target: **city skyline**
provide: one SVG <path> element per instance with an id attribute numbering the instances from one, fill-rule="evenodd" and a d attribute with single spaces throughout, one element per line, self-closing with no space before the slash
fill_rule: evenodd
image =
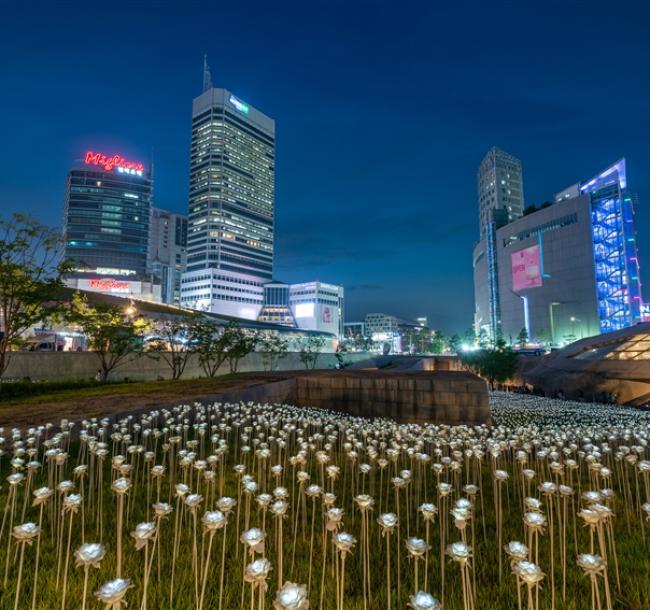
<path id="1" fill-rule="evenodd" d="M 648 43 L 632 35 L 636 23 L 620 15 L 583 14 L 568 6 L 553 26 L 567 32 L 579 21 L 584 35 L 598 26 L 598 18 L 613 18 L 618 50 L 629 61 L 622 64 L 601 49 L 578 49 L 579 39 L 562 41 L 573 51 L 565 67 L 558 49 L 529 47 L 498 70 L 507 85 L 505 93 L 477 76 L 487 61 L 475 54 L 479 46 L 469 39 L 481 29 L 476 16 L 465 16 L 462 40 L 469 48 L 447 65 L 435 52 L 453 35 L 442 31 L 443 21 L 458 35 L 455 9 L 432 12 L 416 23 L 396 15 L 395 28 L 410 28 L 409 40 L 387 39 L 392 17 L 381 5 L 372 14 L 357 7 L 340 23 L 334 14 L 322 14 L 319 28 L 287 15 L 282 27 L 299 51 L 292 63 L 290 42 L 262 34 L 266 8 L 246 25 L 247 12 L 224 7 L 233 26 L 224 36 L 228 53 L 211 41 L 202 23 L 189 40 L 189 16 L 181 11 L 150 14 L 151 30 L 136 38 L 133 24 L 122 16 L 123 54 L 139 58 L 132 64 L 121 57 L 79 80 L 79 70 L 93 68 L 89 48 L 107 48 L 116 17 L 106 14 L 93 33 L 58 43 L 46 57 L 42 54 L 61 15 L 35 15 L 32 35 L 41 39 L 34 48 L 24 48 L 12 32 L 0 44 L 15 45 L 20 54 L 4 53 L 5 94 L 2 127 L 9 145 L 0 155 L 0 204 L 4 212 L 27 211 L 48 224 L 61 224 L 65 175 L 75 159 L 88 149 L 122 153 L 129 158 L 155 161 L 154 206 L 187 213 L 190 101 L 200 93 L 202 53 L 208 53 L 214 85 L 231 90 L 245 102 L 262 109 L 277 121 L 276 232 L 276 278 L 290 283 L 313 277 L 346 286 L 348 320 L 358 319 L 367 311 L 384 311 L 403 317 L 427 316 L 433 326 L 449 332 L 460 331 L 472 322 L 473 302 L 471 250 L 476 241 L 476 167 L 493 144 L 517 156 L 523 163 L 526 204 L 538 204 L 625 155 L 634 191 L 639 193 L 637 212 L 641 263 L 650 253 L 650 215 L 645 210 L 650 197 L 650 180 L 642 165 L 648 156 L 648 126 L 642 101 L 649 84 L 633 80 Z M 608 73 L 615 65 L 618 89 L 635 82 L 637 99 L 594 96 L 588 81 Z M 170 30 L 175 17 L 183 49 L 166 49 L 163 34 Z M 518 6 L 497 31 L 532 15 Z M 422 83 L 425 68 L 437 69 L 435 83 Z M 35 93 L 46 86 L 51 104 L 42 103 Z M 536 15 L 541 30 L 552 25 L 550 16 Z M 47 160 L 36 174 L 30 171 L 46 152 Z M 473 91 L 459 75 L 477 77 Z M 481 42 L 506 48 L 497 36 Z M 648 283 L 650 267 L 641 266 L 641 275 Z M 134 6 L 133 21 L 146 11 Z M 387 60 L 394 53 L 412 60 Z M 270 43 L 274 53 L 259 53 Z M 527 89 L 512 89 L 516 80 Z"/>

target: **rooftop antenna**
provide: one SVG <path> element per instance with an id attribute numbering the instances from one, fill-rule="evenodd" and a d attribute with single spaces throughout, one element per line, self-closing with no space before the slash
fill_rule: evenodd
<path id="1" fill-rule="evenodd" d="M 207 60 L 207 54 L 204 54 L 203 75 L 203 92 L 207 91 L 213 87 L 211 78 L 210 69 Z"/>

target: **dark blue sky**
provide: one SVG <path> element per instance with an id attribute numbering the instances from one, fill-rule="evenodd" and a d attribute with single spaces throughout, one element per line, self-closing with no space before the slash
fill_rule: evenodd
<path id="1" fill-rule="evenodd" d="M 0 209 L 3 214 L 16 210 L 29 211 L 48 224 L 61 223 L 64 180 L 70 166 L 88 147 L 137 159 L 155 158 L 155 205 L 187 212 L 191 100 L 201 92 L 202 54 L 207 51 L 214 81 L 276 119 L 277 151 L 276 202 L 276 277 L 286 281 L 320 280 L 343 284 L 347 290 L 347 316 L 350 321 L 372 310 L 409 317 L 427 315 L 433 327 L 462 332 L 471 322 L 473 307 L 471 251 L 478 234 L 475 171 L 486 149 L 496 144 L 523 159 L 526 203 L 540 203 L 567 185 L 588 178 L 621 156 L 627 156 L 630 187 L 639 193 L 638 223 L 641 262 L 650 261 L 650 124 L 650 10 L 641 3 L 559 2 L 344 2 L 87 2 L 1 3 L 0 12 Z M 650 291 L 650 262 L 642 274 Z"/>

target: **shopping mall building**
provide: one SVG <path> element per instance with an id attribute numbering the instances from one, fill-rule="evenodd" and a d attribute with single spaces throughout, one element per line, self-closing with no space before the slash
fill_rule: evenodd
<path id="1" fill-rule="evenodd" d="M 633 197 L 627 187 L 625 160 L 621 159 L 587 182 L 574 185 L 557 194 L 553 203 L 495 228 L 494 251 L 492 256 L 483 238 L 474 249 L 475 323 L 477 331 L 492 336 L 491 311 L 498 310 L 497 328 L 503 338 L 512 343 L 524 328 L 530 339 L 547 345 L 560 346 L 582 338 L 618 330 L 634 325 L 642 320 L 642 302 L 635 229 Z M 497 282 L 489 282 L 490 273 L 496 273 Z M 491 290 L 490 285 L 498 287 L 498 291 Z"/>

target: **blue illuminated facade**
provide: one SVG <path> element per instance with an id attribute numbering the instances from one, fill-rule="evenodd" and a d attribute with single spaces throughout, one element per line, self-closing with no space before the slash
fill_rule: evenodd
<path id="1" fill-rule="evenodd" d="M 594 262 L 600 329 L 602 333 L 619 330 L 641 321 L 641 308 L 642 304 L 641 287 L 634 220 L 634 210 L 632 198 L 627 189 L 625 160 L 621 159 L 589 182 L 580 186 L 581 193 L 590 196 Z"/>

